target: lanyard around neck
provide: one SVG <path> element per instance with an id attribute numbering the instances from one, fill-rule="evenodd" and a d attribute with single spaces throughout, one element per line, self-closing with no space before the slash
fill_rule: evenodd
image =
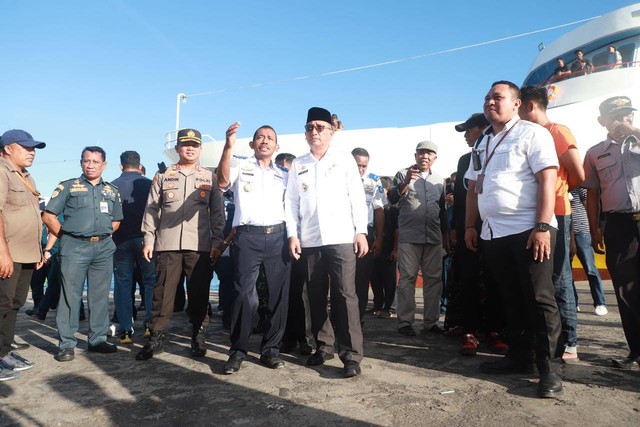
<path id="1" fill-rule="evenodd" d="M 492 158 L 497 148 L 510 132 L 517 124 L 520 120 L 517 120 L 513 125 L 513 126 L 506 131 L 497 143 L 486 160 L 483 166 L 482 171 L 483 175 L 485 173 L 487 166 L 489 162 Z M 490 138 L 490 136 L 487 142 L 487 151 L 489 147 Z"/>

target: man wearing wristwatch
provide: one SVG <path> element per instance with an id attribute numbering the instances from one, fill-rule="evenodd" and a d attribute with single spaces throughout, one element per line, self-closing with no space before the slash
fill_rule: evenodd
<path id="1" fill-rule="evenodd" d="M 469 181 L 465 227 L 465 242 L 469 250 L 477 250 L 478 236 L 475 226 L 479 214 L 483 221 L 481 235 L 487 263 L 498 285 L 504 304 L 510 348 L 505 358 L 494 362 L 485 362 L 480 367 L 481 371 L 492 374 L 531 373 L 533 368 L 532 350 L 535 350 L 535 361 L 540 373 L 538 397 L 559 397 L 564 392 L 559 377 L 550 370 L 550 359 L 560 357 L 564 351 L 560 340 L 561 324 L 552 281 L 553 257 L 557 224 L 553 214 L 558 161 L 551 134 L 541 126 L 519 118 L 518 109 L 521 104 L 519 88 L 511 82 L 499 81 L 493 84 L 485 99 L 484 113 L 490 124 L 472 154 L 474 158 L 465 176 Z"/>

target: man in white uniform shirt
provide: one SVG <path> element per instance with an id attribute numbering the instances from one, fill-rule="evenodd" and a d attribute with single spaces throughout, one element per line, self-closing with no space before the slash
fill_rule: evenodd
<path id="1" fill-rule="evenodd" d="M 359 302 L 359 308 L 361 324 L 363 324 L 364 316 L 368 302 L 369 288 L 373 266 L 374 258 L 374 254 L 377 256 L 381 251 L 384 226 L 384 205 L 388 203 L 379 177 L 372 173 L 366 174 L 370 157 L 368 151 L 363 148 L 354 148 L 351 152 L 356 162 L 362 182 L 364 188 L 368 213 L 368 232 L 367 239 L 370 250 L 368 254 L 357 260 L 356 271 L 356 292 Z M 382 310 L 382 306 L 378 307 L 373 306 L 372 312 L 375 316 Z M 378 302 L 382 303 L 382 297 L 381 295 Z M 377 301 L 374 297 L 374 303 Z"/>
<path id="2" fill-rule="evenodd" d="M 285 199 L 285 212 L 290 254 L 295 260 L 301 257 L 307 266 L 308 288 L 312 329 L 317 345 L 317 350 L 307 361 L 308 365 L 317 366 L 334 357 L 334 342 L 337 338 L 339 355 L 344 365 L 344 375 L 349 378 L 361 374 L 360 365 L 363 355 L 363 340 L 359 316 L 358 301 L 355 291 L 355 276 L 356 256 L 360 258 L 368 254 L 367 231 L 367 210 L 363 187 L 355 161 L 350 154 L 334 150 L 330 146 L 334 132 L 330 112 L 323 108 L 313 107 L 308 112 L 305 133 L 310 152 L 295 159 L 291 166 Z M 327 309 L 328 275 L 331 280 L 331 301 L 332 317 L 336 323 L 336 333 L 335 337 Z"/>
<path id="3" fill-rule="evenodd" d="M 472 161 L 465 176 L 469 181 L 465 227 L 465 242 L 469 250 L 477 250 L 478 238 L 475 226 L 479 214 L 483 221 L 481 235 L 486 261 L 499 287 L 507 317 L 507 331 L 510 349 L 506 357 L 495 362 L 486 362 L 481 365 L 481 371 L 492 374 L 531 373 L 533 367 L 531 357 L 533 349 L 540 376 L 538 397 L 559 397 L 564 392 L 559 377 L 550 371 L 550 359 L 560 357 L 564 351 L 560 338 L 561 324 L 552 281 L 553 259 L 557 223 L 553 214 L 558 160 L 551 134 L 541 126 L 518 118 L 518 109 L 521 103 L 519 88 L 511 82 L 500 81 L 493 84 L 485 99 L 484 113 L 491 126 L 484 131 L 484 136 L 472 153 Z"/>
<path id="4" fill-rule="evenodd" d="M 225 373 L 230 374 L 238 371 L 247 354 L 249 340 L 252 330 L 252 319 L 258 307 L 256 286 L 260 265 L 264 264 L 269 295 L 265 330 L 262 341 L 260 361 L 269 368 L 276 369 L 283 367 L 285 362 L 279 357 L 279 346 L 284 334 L 287 314 L 291 264 L 286 241 L 284 218 L 284 196 L 288 173 L 272 162 L 272 155 L 278 149 L 277 136 L 273 128 L 266 125 L 259 128 L 254 134 L 250 146 L 254 151 L 254 155 L 248 158 L 231 158 L 240 122 L 236 122 L 227 129 L 225 146 L 217 170 L 218 185 L 225 190 L 232 189 L 235 197 L 235 212 L 232 224 L 235 230 L 233 258 L 234 270 L 234 299 L 230 335 L 231 341 L 230 356 L 225 366 Z"/>

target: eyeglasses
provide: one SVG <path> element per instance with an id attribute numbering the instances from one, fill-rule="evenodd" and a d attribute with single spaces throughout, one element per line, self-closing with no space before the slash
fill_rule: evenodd
<path id="1" fill-rule="evenodd" d="M 332 127 L 330 126 L 318 124 L 308 124 L 304 126 L 305 130 L 305 131 L 310 132 L 314 129 L 319 133 L 323 132 L 324 130 L 328 128 L 331 129 Z"/>

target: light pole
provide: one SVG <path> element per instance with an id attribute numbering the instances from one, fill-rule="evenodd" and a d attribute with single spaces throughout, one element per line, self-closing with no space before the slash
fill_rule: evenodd
<path id="1" fill-rule="evenodd" d="M 187 95 L 183 93 L 179 93 L 177 96 L 176 113 L 176 126 L 175 128 L 176 132 L 180 129 L 179 125 L 180 121 L 180 106 L 181 102 L 186 104 L 187 96 Z"/>

